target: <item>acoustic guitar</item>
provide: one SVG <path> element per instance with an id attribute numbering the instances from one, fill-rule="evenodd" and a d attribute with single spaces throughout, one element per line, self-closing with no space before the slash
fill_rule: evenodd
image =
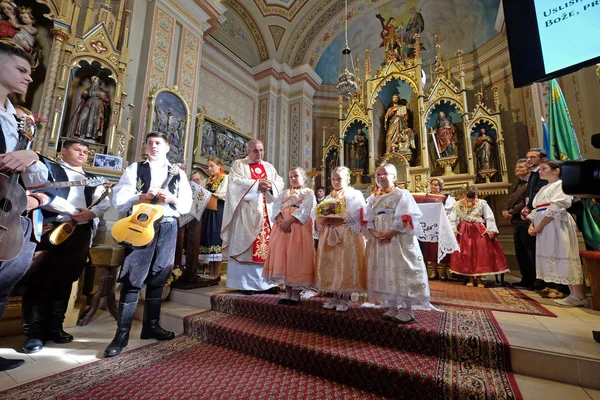
<path id="1" fill-rule="evenodd" d="M 75 230 L 77 226 L 78 222 L 73 220 L 62 223 L 52 230 L 49 236 L 49 242 L 53 245 L 59 245 L 69 238 Z M 89 210 L 100 203 L 109 195 L 111 191 L 110 187 L 110 183 L 105 184 L 105 189 L 101 196 L 95 201 L 87 208 Z"/>
<path id="2" fill-rule="evenodd" d="M 48 182 L 42 185 L 33 187 L 27 187 L 27 190 L 34 191 L 47 189 L 68 187 L 75 186 L 80 186 L 95 187 L 107 184 L 108 181 L 102 178 L 87 178 L 80 180 L 75 181 L 53 182 Z"/>
<path id="3" fill-rule="evenodd" d="M 19 183 L 20 174 L 14 173 L 9 176 L 0 173 L 0 261 L 9 261 L 17 257 L 20 253 L 24 244 L 24 234 L 21 223 L 20 217 L 27 208 L 27 198 L 25 190 Z M 29 142 L 33 140 L 33 135 L 28 135 L 24 129 L 24 118 L 17 118 L 18 125 L 19 139 L 15 151 L 26 150 L 28 146 Z"/>
<path id="4" fill-rule="evenodd" d="M 153 240 L 155 233 L 155 226 L 162 218 L 164 213 L 163 206 L 158 204 L 158 197 L 154 196 L 150 201 L 139 201 L 133 206 L 131 215 L 116 222 L 113 226 L 111 232 L 113 237 L 118 243 L 122 243 L 134 247 L 143 247 L 149 244 Z M 161 188 L 162 189 L 167 188 L 172 179 L 179 174 L 179 168 L 174 164 L 169 171 L 166 179 Z"/>

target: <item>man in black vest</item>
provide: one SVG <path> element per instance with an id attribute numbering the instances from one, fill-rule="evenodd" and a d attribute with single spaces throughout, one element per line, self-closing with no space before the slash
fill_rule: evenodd
<path id="1" fill-rule="evenodd" d="M 515 174 L 518 180 L 510 190 L 510 196 L 501 214 L 511 222 L 513 229 L 514 243 L 516 256 L 520 269 L 522 278 L 520 282 L 514 285 L 514 286 L 532 289 L 536 277 L 535 262 L 535 244 L 536 238 L 528 234 L 529 222 L 521 219 L 521 211 L 525 207 L 527 184 L 528 186 L 529 170 L 526 159 L 518 159 L 515 168 Z"/>
<path id="2" fill-rule="evenodd" d="M 28 187 L 41 185 L 46 181 L 48 172 L 44 164 L 40 162 L 36 153 L 30 150 L 23 150 L 15 151 L 19 146 L 19 137 L 16 116 L 17 112 L 7 96 L 11 94 L 25 94 L 28 86 L 32 82 L 31 75 L 30 57 L 22 50 L 4 43 L 0 43 L 0 173 L 7 174 L 19 173 L 23 184 Z M 32 229 L 31 219 L 27 217 L 21 217 L 21 223 L 24 234 L 24 247 L 16 258 L 6 261 L 0 261 L 0 320 L 7 305 L 9 295 L 16 284 L 23 276 L 30 266 L 36 244 L 31 235 Z M 47 203 L 49 198 L 43 194 L 27 195 L 27 207 L 28 211 Z M 10 370 L 23 364 L 23 360 L 4 359 L 0 356 L 0 371 Z"/>
<path id="3" fill-rule="evenodd" d="M 146 136 L 146 145 L 147 161 L 131 164 L 123 174 L 114 189 L 113 204 L 119 212 L 129 212 L 137 201 L 148 201 L 156 197 L 163 207 L 164 215 L 156 230 L 154 238 L 150 244 L 142 248 L 126 248 L 125 258 L 119 277 L 122 287 L 120 295 L 118 327 L 115 336 L 105 351 L 105 357 L 117 356 L 128 343 L 129 334 L 137 305 L 140 290 L 146 286 L 143 326 L 141 334 L 142 339 L 170 340 L 174 338 L 174 333 L 165 330 L 159 326 L 159 322 L 163 288 L 171 274 L 173 266 L 178 228 L 176 218 L 190 211 L 192 203 L 192 191 L 186 174 L 182 171 L 171 180 L 167 188 L 162 188 L 167 179 L 169 171 L 175 167 L 169 163 L 167 157 L 170 148 L 167 138 L 163 133 L 151 132 Z"/>
<path id="4" fill-rule="evenodd" d="M 542 162 L 546 161 L 547 155 L 545 150 L 541 148 L 531 148 L 526 155 L 527 164 L 530 169 L 530 174 L 528 180 L 526 192 L 526 206 L 521 213 L 524 220 L 533 208 L 533 200 L 535 196 L 543 186 L 547 185 L 548 181 L 540 179 L 539 172 L 539 168 Z M 544 281 L 540 279 L 535 279 L 534 289 L 539 290 L 544 289 L 546 285 Z M 535 255 L 535 241 L 532 241 L 533 247 L 531 250 Z"/>
<path id="5" fill-rule="evenodd" d="M 102 194 L 105 190 L 102 186 L 94 187 L 75 186 L 56 189 L 56 196 L 49 205 L 44 207 L 44 233 L 40 242 L 37 246 L 31 267 L 24 278 L 25 290 L 23 297 L 22 315 L 25 340 L 23 350 L 27 353 L 35 353 L 43 348 L 44 341 L 50 340 L 56 343 L 70 343 L 74 337 L 63 330 L 63 323 L 68 306 L 73 283 L 79 279 L 85 266 L 92 237 L 99 220 L 110 207 L 110 201 L 107 197 L 99 204 L 88 209 Z M 61 150 L 62 160 L 60 164 L 46 161 L 46 165 L 49 171 L 49 181 L 54 182 L 77 181 L 95 176 L 83 172 L 83 167 L 88 158 L 88 144 L 78 140 L 65 140 Z M 50 235 L 55 227 L 72 220 L 76 221 L 77 225 L 72 235 L 60 244 L 54 245 L 49 242 Z"/>

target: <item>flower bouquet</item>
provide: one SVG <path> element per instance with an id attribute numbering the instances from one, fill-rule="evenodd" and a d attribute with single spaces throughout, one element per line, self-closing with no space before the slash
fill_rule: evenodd
<path id="1" fill-rule="evenodd" d="M 344 203 L 340 201 L 332 199 L 327 199 L 318 204 L 316 208 L 316 221 L 318 224 L 322 223 L 325 219 L 330 218 L 340 218 L 345 219 L 348 215 Z"/>

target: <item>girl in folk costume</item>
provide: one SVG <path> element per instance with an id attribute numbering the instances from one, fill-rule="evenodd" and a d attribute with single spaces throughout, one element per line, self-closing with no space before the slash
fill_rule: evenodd
<path id="1" fill-rule="evenodd" d="M 486 275 L 493 275 L 508 272 L 507 262 L 500 244 L 496 236 L 498 232 L 493 213 L 486 201 L 477 198 L 477 190 L 474 186 L 468 190 L 466 197 L 457 202 L 455 210 L 456 218 L 450 218 L 458 224 L 456 233 L 460 251 L 451 254 L 450 272 L 458 274 L 468 276 L 469 280 L 467 286 L 472 287 L 476 285 L 480 287 L 486 287 L 481 278 Z"/>
<path id="2" fill-rule="evenodd" d="M 420 219 L 422 214 L 415 200 L 407 190 L 397 188 L 394 184 L 397 173 L 395 166 L 388 164 L 384 164 L 376 169 L 376 182 L 379 188 L 367 199 L 366 219 L 369 233 L 366 250 L 368 277 L 368 288 L 373 294 L 387 299 L 390 309 L 383 314 L 384 318 L 403 323 L 414 321 L 413 306 L 430 308 L 430 293 L 427 276 L 427 270 L 420 249 L 417 237 L 421 233 Z M 398 311 L 398 301 L 402 306 L 402 310 Z"/>
<path id="3" fill-rule="evenodd" d="M 584 281 L 577 237 L 575 220 L 565 210 L 571 206 L 573 198 L 563 192 L 561 179 L 562 165 L 560 161 L 551 160 L 541 163 L 539 170 L 540 179 L 548 180 L 548 184 L 540 189 L 533 201 L 534 210 L 527 216 L 532 222 L 529 228 L 529 234 L 536 236 L 536 266 L 537 278 L 549 282 L 568 285 L 571 294 L 567 298 L 554 300 L 561 305 L 575 307 L 588 305 L 588 301 L 584 293 Z"/>
<path id="4" fill-rule="evenodd" d="M 287 189 L 278 197 L 273 206 L 272 218 L 274 226 L 269 241 L 269 252 L 264 265 L 263 278 L 267 283 L 274 284 L 284 283 L 286 287 L 286 295 L 277 303 L 281 304 L 296 305 L 300 303 L 300 293 L 302 289 L 310 288 L 313 282 L 314 254 L 313 227 L 312 213 L 316 204 L 316 199 L 313 191 L 305 186 L 307 179 L 306 171 L 300 167 L 296 167 L 289 172 L 289 180 L 291 189 Z"/>
<path id="5" fill-rule="evenodd" d="M 315 265 L 315 286 L 320 289 L 334 293 L 334 298 L 330 301 L 323 304 L 324 308 L 343 312 L 349 310 L 348 294 L 366 289 L 365 242 L 361 232 L 361 223 L 366 201 L 362 193 L 349 186 L 350 178 L 350 170 L 343 165 L 334 169 L 331 174 L 331 183 L 334 190 L 316 207 L 316 226 L 320 235 Z"/>
<path id="6" fill-rule="evenodd" d="M 442 270 L 440 275 L 438 271 L 438 242 L 423 242 L 423 254 L 426 263 L 430 262 L 432 266 L 432 274 L 428 277 L 432 280 L 440 279 L 443 280 L 448 280 L 447 267 L 450 261 L 450 255 L 447 255 L 441 262 Z M 456 200 L 451 195 L 443 193 L 444 182 L 442 178 L 435 177 L 430 180 L 430 194 L 433 195 L 443 196 L 444 198 L 443 204 L 444 204 L 445 211 L 449 219 L 455 216 L 454 210 L 456 205 Z M 451 220 L 450 221 L 453 225 L 456 223 Z"/>
<path id="7" fill-rule="evenodd" d="M 221 251 L 222 240 L 220 236 L 223 214 L 228 182 L 228 177 L 223 169 L 224 164 L 223 161 L 216 157 L 210 157 L 207 163 L 207 167 L 209 175 L 206 184 L 206 189 L 212 193 L 216 198 L 216 209 L 205 209 L 202 215 L 199 255 L 199 261 L 204 264 L 208 263 L 210 271 L 208 276 L 212 279 L 220 279 L 220 274 L 223 257 Z"/>

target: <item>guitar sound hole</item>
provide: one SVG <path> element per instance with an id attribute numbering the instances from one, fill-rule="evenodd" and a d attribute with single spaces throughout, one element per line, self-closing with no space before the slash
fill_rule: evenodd
<path id="1" fill-rule="evenodd" d="M 5 199 L 0 199 L 0 210 L 2 210 L 4 212 L 9 212 L 13 209 L 11 201 L 9 199 L 3 198 Z"/>
<path id="2" fill-rule="evenodd" d="M 138 221 L 143 223 L 144 222 L 148 221 L 149 217 L 148 214 L 147 214 L 141 213 L 143 214 L 139 214 L 137 218 Z"/>

